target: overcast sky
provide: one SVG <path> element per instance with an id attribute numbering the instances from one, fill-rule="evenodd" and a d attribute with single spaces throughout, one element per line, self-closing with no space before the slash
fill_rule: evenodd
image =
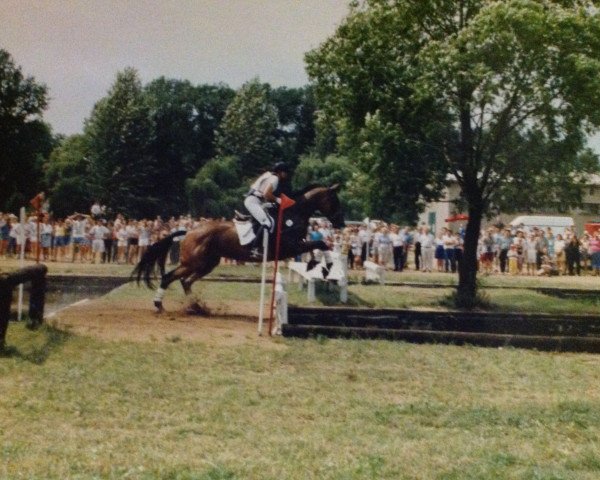
<path id="1" fill-rule="evenodd" d="M 333 33 L 348 12 L 348 0 L 0 0 L 0 48 L 7 49 L 26 74 L 49 86 L 50 105 L 44 116 L 56 133 L 71 134 L 81 132 L 84 119 L 89 116 L 95 102 L 104 96 L 114 81 L 117 72 L 129 66 L 138 69 L 144 84 L 160 76 L 189 80 L 195 84 L 224 82 L 235 89 L 255 76 L 274 86 L 298 87 L 307 83 L 303 57 L 305 52 L 317 46 Z M 600 153 L 600 135 L 591 140 L 594 147 Z"/>
<path id="2" fill-rule="evenodd" d="M 26 75 L 31 75 L 49 87 L 50 105 L 44 116 L 56 133 L 71 134 L 81 132 L 84 118 L 88 117 L 95 102 L 105 95 L 115 79 L 117 72 L 129 66 L 138 69 L 144 84 L 160 76 L 189 80 L 195 84 L 224 82 L 235 88 L 256 76 L 274 86 L 301 86 L 307 83 L 303 57 L 305 52 L 317 46 L 333 33 L 348 12 L 348 0 L 0 0 L 0 47 L 7 50 Z"/>

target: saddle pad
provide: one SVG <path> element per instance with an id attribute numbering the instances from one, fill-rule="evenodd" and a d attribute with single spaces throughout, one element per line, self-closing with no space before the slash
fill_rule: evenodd
<path id="1" fill-rule="evenodd" d="M 234 221 L 234 222 L 239 239 L 241 245 L 243 246 L 248 244 L 252 242 L 256 236 L 253 231 L 252 222 L 248 221 Z"/>

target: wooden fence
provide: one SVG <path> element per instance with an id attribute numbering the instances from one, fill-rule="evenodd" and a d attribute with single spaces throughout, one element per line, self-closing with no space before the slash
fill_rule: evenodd
<path id="1" fill-rule="evenodd" d="M 41 325 L 43 321 L 45 300 L 47 267 L 42 264 L 30 266 L 11 273 L 0 275 L 0 349 L 4 348 L 11 310 L 11 305 L 14 287 L 22 283 L 31 282 L 29 302 L 29 317 L 33 326 Z"/>

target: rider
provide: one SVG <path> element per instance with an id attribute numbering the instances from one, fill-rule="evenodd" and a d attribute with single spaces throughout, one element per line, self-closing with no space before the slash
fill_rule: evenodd
<path id="1" fill-rule="evenodd" d="M 267 229 L 272 232 L 274 228 L 274 220 L 265 210 L 265 202 L 281 204 L 281 199 L 273 194 L 288 177 L 290 173 L 289 165 L 283 162 L 279 162 L 275 164 L 271 170 L 264 173 L 253 182 L 248 193 L 245 198 L 244 205 L 250 213 L 258 222 L 260 226 L 252 245 L 252 255 L 259 255 L 259 247 L 261 243 L 264 230 Z"/>

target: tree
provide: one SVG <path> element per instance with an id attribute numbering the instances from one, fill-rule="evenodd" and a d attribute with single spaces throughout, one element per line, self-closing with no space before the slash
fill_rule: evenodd
<path id="1" fill-rule="evenodd" d="M 14 210 L 24 205 L 44 187 L 41 181 L 43 163 L 52 150 L 54 143 L 49 126 L 42 121 L 42 114 L 47 106 L 47 90 L 45 85 L 37 83 L 33 77 L 24 77 L 20 67 L 16 66 L 10 54 L 5 50 L 0 49 L 0 183 L 0 210 Z"/>
<path id="2" fill-rule="evenodd" d="M 477 244 L 483 216 L 491 210 L 521 200 L 523 196 L 508 196 L 525 184 L 530 191 L 545 190 L 544 200 L 577 202 L 587 175 L 597 170 L 597 158 L 585 149 L 585 135 L 600 126 L 600 20 L 597 9 L 578 1 L 509 0 L 502 2 L 487 0 L 369 0 L 355 7 L 333 37 L 307 56 L 308 70 L 328 113 L 345 132 L 356 132 L 359 138 L 384 138 L 376 145 L 392 144 L 387 155 L 382 155 L 367 142 L 363 150 L 374 158 L 365 164 L 372 167 L 373 187 L 382 186 L 382 181 L 397 177 L 384 176 L 389 165 L 397 175 L 422 165 L 417 178 L 426 179 L 426 185 L 419 181 L 419 189 L 429 192 L 449 173 L 457 180 L 469 215 L 456 299 L 459 306 L 471 307 L 476 300 Z M 430 151 L 424 160 L 413 144 Z M 381 194 L 390 195 L 384 187 Z"/>
<path id="3" fill-rule="evenodd" d="M 91 182 L 89 157 L 90 155 L 85 137 L 81 135 L 74 135 L 67 138 L 53 150 L 45 169 L 45 182 L 49 187 L 50 209 L 55 217 L 65 217 L 76 211 L 81 212 L 87 212 L 93 200 L 95 186 Z"/>
<path id="4" fill-rule="evenodd" d="M 150 109 L 143 94 L 141 82 L 135 69 L 128 68 L 118 74 L 115 82 L 106 96 L 95 105 L 91 116 L 86 122 L 84 132 L 89 146 L 91 171 L 96 197 L 114 211 L 140 218 L 153 216 L 161 210 L 160 197 L 155 193 L 164 180 L 161 176 L 161 169 L 150 148 L 153 140 L 154 128 L 150 115 Z"/>
<path id="5" fill-rule="evenodd" d="M 251 177 L 260 173 L 273 164 L 277 156 L 278 149 L 277 138 L 277 131 L 278 123 L 277 110 L 269 99 L 270 87 L 266 84 L 262 84 L 256 79 L 242 85 L 227 108 L 225 115 L 216 135 L 217 152 L 219 156 L 235 156 L 239 159 L 244 177 Z"/>
<path id="6" fill-rule="evenodd" d="M 331 155 L 323 159 L 313 155 L 307 155 L 302 157 L 294 173 L 293 180 L 293 184 L 296 189 L 301 189 L 312 184 L 320 184 L 328 186 L 339 184 L 344 186 L 344 189 L 340 191 L 339 197 L 346 219 L 362 219 L 365 215 L 365 210 L 363 200 L 363 196 L 357 191 L 362 183 L 359 170 L 354 164 L 344 157 Z"/>
<path id="7" fill-rule="evenodd" d="M 306 153 L 313 147 L 315 140 L 315 129 L 314 122 L 315 106 L 313 93 L 311 87 L 295 88 L 280 87 L 270 91 L 270 98 L 276 109 L 278 118 L 277 141 L 279 148 L 277 152 L 278 158 L 292 166 L 297 164 L 301 155 Z"/>
<path id="8" fill-rule="evenodd" d="M 193 177 L 202 166 L 215 155 L 214 135 L 234 94 L 233 90 L 223 85 L 206 85 L 194 86 L 188 81 L 159 78 L 144 86 L 144 95 L 149 106 L 151 119 L 154 129 L 153 137 L 149 147 L 152 157 L 156 158 L 162 181 L 156 185 L 155 193 L 161 200 L 161 213 L 166 214 L 180 213 L 183 206 L 187 204 L 185 192 L 185 183 L 187 179 Z"/>
<path id="9" fill-rule="evenodd" d="M 227 157 L 218 157 L 209 161 L 201 168 L 193 179 L 188 180 L 186 189 L 192 214 L 212 218 L 231 217 L 235 209 L 241 209 L 244 193 L 248 190 L 248 186 L 242 185 L 241 174 L 241 165 L 239 159 L 233 156 Z"/>

